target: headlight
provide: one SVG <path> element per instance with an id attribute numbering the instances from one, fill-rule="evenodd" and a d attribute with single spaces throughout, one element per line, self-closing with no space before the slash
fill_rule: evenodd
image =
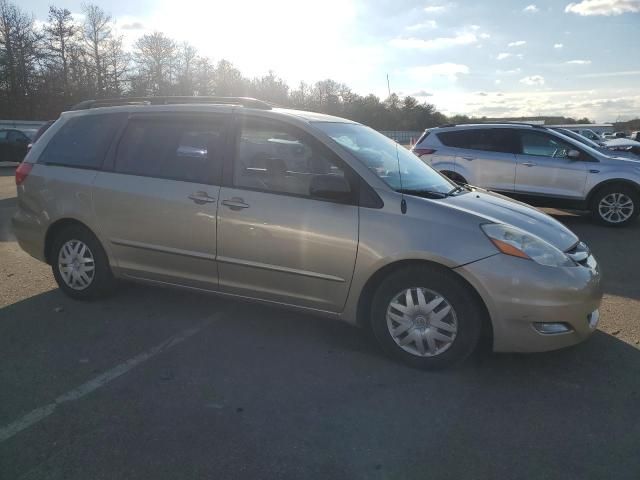
<path id="1" fill-rule="evenodd" d="M 485 233 L 500 252 L 509 255 L 532 260 L 541 265 L 557 267 L 575 265 L 569 257 L 557 248 L 547 242 L 536 236 L 511 226 L 499 224 L 485 224 L 480 226 Z"/>

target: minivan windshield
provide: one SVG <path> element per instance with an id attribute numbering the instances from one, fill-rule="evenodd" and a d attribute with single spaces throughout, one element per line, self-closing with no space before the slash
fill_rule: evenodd
<path id="1" fill-rule="evenodd" d="M 347 123 L 331 122 L 314 122 L 314 126 L 321 130 L 342 146 L 347 149 L 358 159 L 394 190 L 437 193 L 446 195 L 456 188 L 455 184 L 426 164 L 408 150 L 382 134 L 364 125 Z"/>

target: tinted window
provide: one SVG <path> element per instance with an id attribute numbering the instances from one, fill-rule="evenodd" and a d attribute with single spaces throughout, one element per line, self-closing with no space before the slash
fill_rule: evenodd
<path id="1" fill-rule="evenodd" d="M 104 114 L 102 115 L 86 115 L 75 117 L 65 123 L 49 142 L 43 154 L 38 161 L 42 163 L 48 163 L 73 167 L 88 168 L 101 168 L 104 157 L 117 130 L 127 114 Z"/>
<path id="2" fill-rule="evenodd" d="M 275 122 L 248 120 L 242 125 L 237 145 L 237 152 L 234 168 L 234 186 L 305 196 L 310 196 L 310 183 L 314 175 L 337 175 L 344 176 L 345 172 L 334 154 L 304 133 Z"/>
<path id="3" fill-rule="evenodd" d="M 127 127 L 119 146 L 115 170 L 120 173 L 170 179 L 200 183 L 216 183 L 222 164 L 222 150 L 224 146 L 224 124 L 222 120 L 218 121 L 209 119 L 202 121 L 166 118 L 168 119 L 142 119 L 132 120 Z"/>
<path id="4" fill-rule="evenodd" d="M 520 135 L 522 147 L 522 153 L 527 155 L 542 156 L 558 158 L 567 158 L 569 150 L 576 148 L 556 137 L 552 136 L 545 133 L 532 131 L 520 131 Z"/>
<path id="5" fill-rule="evenodd" d="M 7 137 L 7 133 L 9 133 L 5 130 L 0 130 L 0 140 L 5 140 Z"/>
<path id="6" fill-rule="evenodd" d="M 516 153 L 516 147 L 515 136 L 512 130 L 507 128 L 497 129 L 490 129 L 474 129 L 437 133 L 438 137 L 444 145 L 452 147 L 467 149 L 498 152 Z"/>

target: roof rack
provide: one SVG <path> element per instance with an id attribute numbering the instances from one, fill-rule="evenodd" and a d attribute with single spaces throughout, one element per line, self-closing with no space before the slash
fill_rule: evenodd
<path id="1" fill-rule="evenodd" d="M 452 123 L 440 125 L 435 128 L 445 128 L 461 126 L 474 125 L 521 125 L 530 126 L 536 128 L 547 128 L 547 126 L 539 124 L 523 122 L 513 122 L 509 121 L 501 122 L 493 121 L 495 122 L 473 122 L 461 124 L 454 124 Z"/>
<path id="2" fill-rule="evenodd" d="M 244 97 L 227 97 L 205 96 L 149 96 L 147 97 L 125 97 L 109 99 L 86 100 L 72 106 L 69 110 L 80 110 L 104 107 L 130 105 L 164 105 L 187 104 L 213 104 L 240 105 L 248 108 L 265 109 L 267 110 L 272 109 L 272 105 L 268 103 L 254 98 Z"/>

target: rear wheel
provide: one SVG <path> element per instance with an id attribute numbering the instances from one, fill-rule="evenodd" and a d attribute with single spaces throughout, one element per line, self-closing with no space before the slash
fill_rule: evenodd
<path id="1" fill-rule="evenodd" d="M 591 210 L 595 220 L 604 225 L 615 227 L 621 227 L 626 225 L 633 221 L 640 213 L 640 196 L 637 191 L 629 186 L 622 184 L 612 184 L 604 187 L 597 192 L 593 198 Z"/>
<path id="2" fill-rule="evenodd" d="M 113 291 L 115 281 L 111 272 L 106 254 L 97 238 L 87 229 L 78 225 L 74 225 L 65 228 L 59 232 L 53 240 L 51 258 L 52 270 L 57 283 L 63 292 L 72 298 L 84 300 L 96 299 L 107 295 Z"/>
<path id="3" fill-rule="evenodd" d="M 376 291 L 372 307 L 371 325 L 375 337 L 386 352 L 396 358 L 414 367 L 425 369 L 435 369 L 447 367 L 463 360 L 473 352 L 479 341 L 483 321 L 484 309 L 477 297 L 463 281 L 444 268 L 414 267 L 394 272 L 383 281 Z"/>

